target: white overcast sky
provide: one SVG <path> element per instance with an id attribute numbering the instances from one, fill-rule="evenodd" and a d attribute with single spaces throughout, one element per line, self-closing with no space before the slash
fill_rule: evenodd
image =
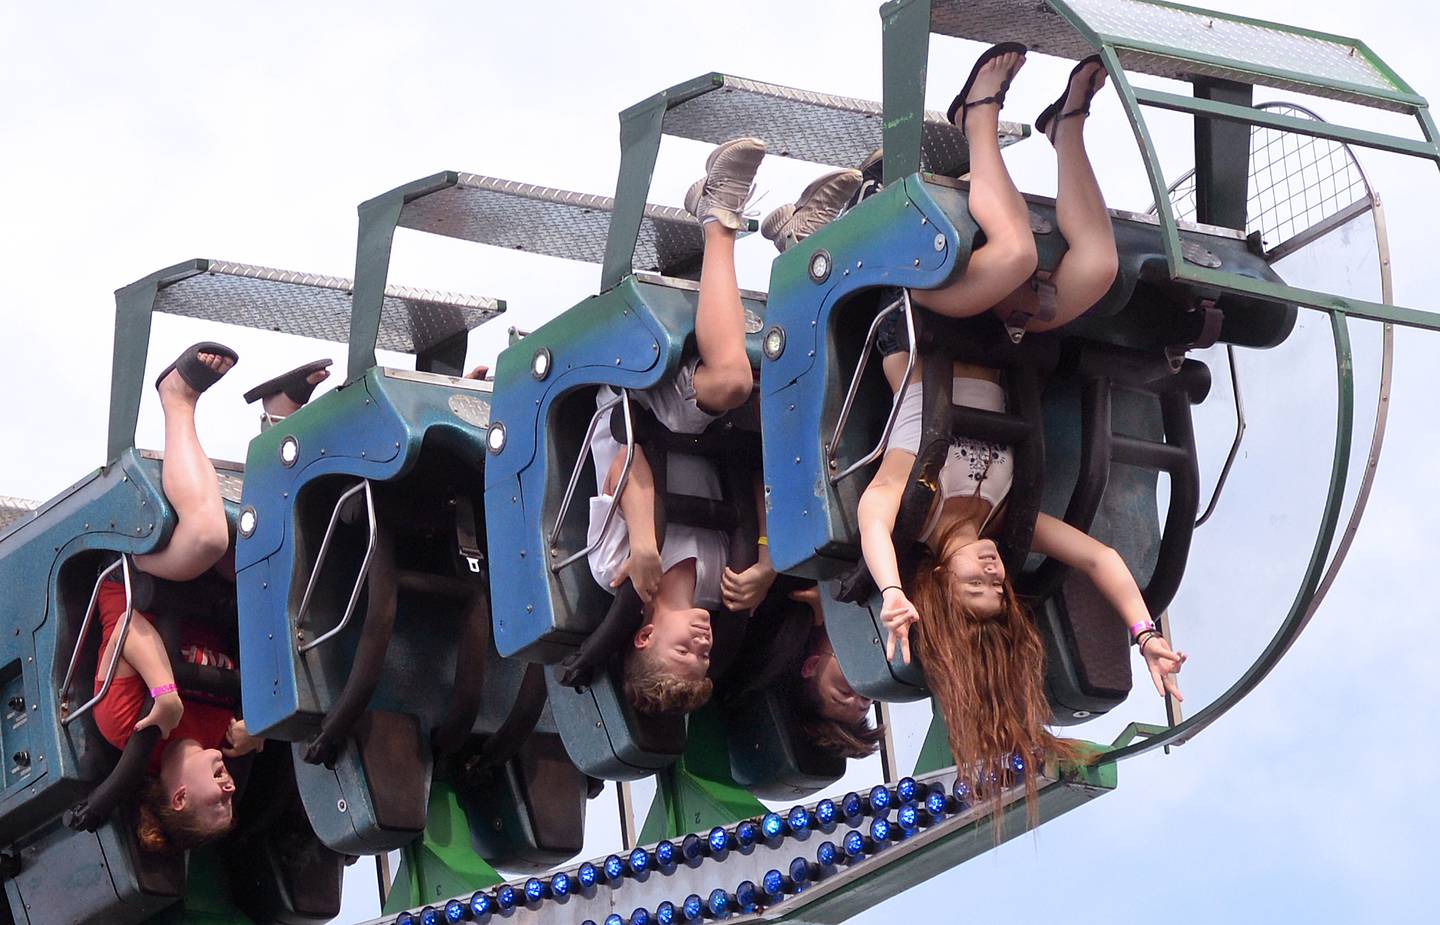
<path id="1" fill-rule="evenodd" d="M 529 3 L 0 4 L 0 191 L 4 293 L 0 494 L 44 500 L 103 462 L 115 288 L 190 256 L 352 276 L 356 204 L 395 185 L 447 168 L 609 195 L 618 163 L 616 112 L 662 88 L 713 69 L 806 89 L 877 99 L 881 90 L 877 1 Z M 1389 438 L 1370 510 L 1347 569 L 1305 637 L 1261 688 L 1222 722 L 1171 755 L 1149 754 L 1120 768 L 1120 790 L 990 854 L 884 903 L 861 921 L 878 922 L 920 914 L 990 921 L 1003 917 L 1072 922 L 1413 921 L 1428 907 L 1438 750 L 1432 710 L 1440 692 L 1433 572 L 1440 496 L 1433 397 L 1440 389 L 1440 336 L 1399 332 Z M 1323 317 L 1307 314 L 1290 344 L 1241 358 L 1250 432 L 1220 514 L 1198 534 L 1185 588 L 1173 608 L 1192 711 L 1226 688 L 1263 647 L 1289 604 L 1315 530 L 1334 426 L 1334 371 Z M 400 234 L 391 281 L 507 298 L 512 314 L 474 335 L 472 361 L 493 358 L 508 323 L 530 328 L 594 291 L 598 268 Z M 201 433 L 210 455 L 241 460 L 255 421 L 238 396 L 247 386 L 319 354 L 344 360 L 344 348 L 160 316 L 152 340 L 151 373 L 189 342 L 213 337 L 238 348 L 242 364 L 202 402 Z M 1215 7 L 1363 38 L 1423 94 L 1440 96 L 1430 4 L 1210 0 Z M 1389 210 L 1398 302 L 1433 309 L 1440 278 L 1431 248 L 1440 188 L 1433 167 L 1365 157 Z M 1113 94 L 1099 98 L 1088 138 L 1110 205 L 1143 211 L 1150 201 L 1130 132 Z M 1035 56 L 1012 90 L 1006 118 L 1027 122 L 1058 93 L 1069 63 Z M 1216 395 L 1197 412 L 1209 490 L 1232 426 L 1222 355 L 1211 352 Z M 1373 291 L 1364 235 L 1329 241 L 1324 257 L 1294 271 Z M 705 146 L 666 141 L 651 200 L 675 205 L 703 165 Z M 980 48 L 937 37 L 930 57 L 929 105 L 944 109 Z M 1054 193 L 1053 151 L 1035 138 L 1006 155 L 1022 189 Z M 823 168 L 771 159 L 760 173 L 766 208 L 786 201 Z M 1077 733 L 1107 741 L 1130 719 L 1160 720 L 1159 701 L 1139 686 L 1128 704 Z M 1170 176 L 1190 166 L 1190 140 L 1183 119 L 1154 123 Z M 765 289 L 771 252 L 758 236 L 741 244 L 741 285 Z M 374 915 L 371 867 L 358 865 L 341 922 Z M 1357 371 L 1374 395 L 1376 329 L 1357 324 Z M 1366 128 L 1402 123 L 1322 102 L 1321 114 Z M 147 388 L 139 443 L 160 445 L 158 409 Z M 590 832 L 597 852 L 617 836 L 599 821 Z M 1361 412 L 1356 442 L 1363 448 L 1372 413 Z M 872 763 L 855 771 L 856 782 L 879 775 Z M 614 812 L 592 803 L 597 821 Z"/>

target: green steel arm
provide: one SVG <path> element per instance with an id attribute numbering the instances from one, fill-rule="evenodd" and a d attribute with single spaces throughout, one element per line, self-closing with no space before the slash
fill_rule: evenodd
<path id="1" fill-rule="evenodd" d="M 883 182 L 888 185 L 919 170 L 924 117 L 931 17 L 931 0 L 892 0 L 881 6 L 883 75 L 882 87 L 884 168 Z"/>
<path id="2" fill-rule="evenodd" d="M 1326 139 L 1384 151 L 1440 161 L 1440 152 L 1433 143 L 1350 128 L 1332 123 L 1283 115 L 1275 112 L 1143 88 L 1133 88 L 1135 99 L 1141 104 L 1202 117 L 1265 127 L 1280 131 Z"/>
<path id="3" fill-rule="evenodd" d="M 1252 295 L 1276 301 L 1294 303 L 1328 312 L 1336 312 L 1364 320 L 1387 322 L 1430 331 L 1440 331 L 1440 313 L 1396 306 L 1258 280 L 1216 270 L 1183 263 L 1181 271 L 1173 276 L 1177 280 L 1210 286 L 1224 291 Z"/>
<path id="4" fill-rule="evenodd" d="M 1181 723 L 1140 741 L 1121 745 L 1106 756 L 1106 761 L 1119 761 L 1177 741 L 1184 741 L 1203 730 L 1243 699 L 1273 670 L 1304 630 L 1313 616 L 1311 602 L 1316 593 L 1336 531 L 1345 491 L 1352 438 L 1354 403 L 1353 365 L 1347 321 L 1341 312 L 1330 314 L 1337 364 L 1337 425 L 1329 492 L 1309 562 L 1290 609 L 1276 634 L 1257 660 L 1236 682 L 1213 702 Z M 1137 733 L 1143 735 L 1154 728 L 1135 726 Z"/>
<path id="5" fill-rule="evenodd" d="M 376 365 L 375 348 L 379 332 L 387 282 L 394 234 L 405 203 L 456 184 L 459 176 L 454 172 L 446 171 L 402 186 L 362 203 L 358 208 L 359 224 L 346 375 L 346 384 L 357 381 Z"/>

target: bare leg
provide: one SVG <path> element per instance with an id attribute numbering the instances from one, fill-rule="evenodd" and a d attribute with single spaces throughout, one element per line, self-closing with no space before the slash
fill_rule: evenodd
<path id="1" fill-rule="evenodd" d="M 970 108 L 965 117 L 971 160 L 969 210 L 986 235 L 986 243 L 974 251 L 961 278 L 938 290 L 911 290 L 912 299 L 923 307 L 951 317 L 970 317 L 989 309 L 1027 280 L 1034 272 L 1037 261 L 1034 239 L 1029 224 L 1028 207 L 1014 184 L 1002 160 L 998 140 L 999 106 L 984 105 Z M 1022 55 L 1010 54 L 997 57 L 982 68 L 968 98 L 977 100 L 997 93 L 1007 74 L 1024 66 Z"/>
<path id="2" fill-rule="evenodd" d="M 735 233 L 717 221 L 708 221 L 702 226 L 705 240 L 696 322 L 696 338 L 701 360 L 695 375 L 696 398 L 701 407 L 713 413 L 720 413 L 741 406 L 749 397 L 753 387 L 753 375 L 745 348 L 744 311 L 740 298 L 734 260 Z"/>
<path id="3" fill-rule="evenodd" d="M 158 552 L 136 557 L 135 562 L 141 570 L 164 579 L 182 581 L 196 578 L 216 563 L 228 548 L 228 532 L 215 469 L 199 442 L 195 427 L 195 408 L 200 394 L 185 383 L 177 371 L 172 371 L 158 386 L 165 419 L 164 461 L 162 469 L 162 486 L 167 499 L 176 511 L 178 522 L 167 545 Z M 228 358 L 202 353 L 200 359 L 217 372 L 225 370 L 234 364 Z"/>
<path id="4" fill-rule="evenodd" d="M 1057 121 L 1054 130 L 1054 142 L 1058 159 L 1057 224 L 1069 247 L 1050 279 L 1056 290 L 1056 318 L 1047 322 L 1032 322 L 1029 330 L 1047 330 L 1066 324 L 1092 307 L 1110 287 L 1119 268 L 1112 225 L 1084 145 L 1083 132 L 1086 116 L 1077 115 Z M 1084 95 L 1093 74 L 1099 70 L 1097 89 L 1104 83 L 1104 68 L 1098 62 L 1074 75 L 1061 113 L 1084 107 Z"/>
<path id="5" fill-rule="evenodd" d="M 303 405 L 296 402 L 282 391 L 262 398 L 262 408 L 264 412 L 278 419 L 286 417 L 300 409 Z M 312 386 L 317 385 L 329 378 L 331 372 L 327 369 L 320 369 L 310 374 L 305 380 Z M 467 375 L 467 378 L 483 378 L 483 371 L 480 377 Z M 478 370 L 486 370 L 486 367 L 477 367 Z"/>

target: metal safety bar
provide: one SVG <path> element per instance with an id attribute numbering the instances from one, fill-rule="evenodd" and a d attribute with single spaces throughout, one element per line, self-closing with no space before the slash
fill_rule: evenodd
<path id="1" fill-rule="evenodd" d="M 1236 429 L 1234 438 L 1216 483 L 1212 496 L 1203 513 L 1195 522 L 1195 528 L 1202 526 L 1210 517 L 1215 509 L 1238 453 L 1246 428 L 1246 421 L 1233 345 L 1226 344 L 1226 348 L 1236 414 Z"/>
<path id="2" fill-rule="evenodd" d="M 905 396 L 911 384 L 910 379 L 914 369 L 916 353 L 915 346 L 916 338 L 913 311 L 909 291 L 902 288 L 900 297 L 878 313 L 871 324 L 837 421 L 836 428 L 826 448 L 827 469 L 832 473 L 829 478 L 832 484 L 837 483 L 880 456 L 888 442 Z M 902 306 L 910 348 L 901 387 L 896 394 L 881 436 L 875 447 L 863 457 L 839 473 L 833 474 L 837 466 L 836 455 L 875 340 L 877 330 L 883 319 L 893 311 Z"/>
<path id="3" fill-rule="evenodd" d="M 89 711 L 106 696 L 113 682 L 132 620 L 134 595 L 128 554 L 121 553 L 117 560 L 100 573 L 94 585 L 61 688 L 60 709 L 62 726 L 66 726 Z M 101 585 L 117 568 L 121 569 L 126 598 L 125 609 L 101 689 L 89 700 L 73 712 L 68 710 L 70 688 L 77 668 L 80 654 L 94 616 Z"/>
<path id="4" fill-rule="evenodd" d="M 368 543 L 345 612 L 336 626 L 309 642 L 301 642 L 298 647 L 298 653 L 304 654 L 332 638 L 344 630 L 353 616 L 361 589 L 368 575 L 370 564 L 375 551 L 377 539 L 377 522 L 370 479 L 362 479 L 359 483 L 341 494 L 332 513 L 305 591 L 296 620 L 297 630 L 302 625 L 331 543 L 335 528 L 345 503 L 363 489 L 365 494 L 368 523 Z"/>
<path id="5" fill-rule="evenodd" d="M 551 572 L 558 572 L 565 567 L 587 556 L 607 533 L 618 509 L 633 464 L 635 445 L 628 390 L 620 389 L 618 395 L 599 404 L 588 426 L 548 541 L 552 557 L 559 555 L 557 543 L 583 467 L 587 450 L 602 417 L 618 403 L 621 405 L 625 424 L 625 461 L 615 490 L 613 503 L 608 511 L 595 541 L 588 544 L 582 549 L 551 566 Z"/>

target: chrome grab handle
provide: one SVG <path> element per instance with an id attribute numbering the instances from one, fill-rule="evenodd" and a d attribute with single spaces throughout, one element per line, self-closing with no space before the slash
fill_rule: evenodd
<path id="1" fill-rule="evenodd" d="M 909 291 L 902 289 L 901 297 L 879 312 L 871 324 L 855 371 L 853 375 L 833 434 L 826 448 L 827 469 L 833 474 L 837 466 L 836 455 L 873 345 L 879 324 L 891 312 L 903 307 L 904 316 L 910 349 L 901 387 L 895 397 L 882 434 L 878 443 L 869 453 L 842 471 L 829 477 L 830 484 L 835 484 L 879 457 L 884 451 L 898 416 L 899 410 L 910 385 L 910 379 L 914 369 L 916 353 L 914 316 Z"/>
<path id="2" fill-rule="evenodd" d="M 341 494 L 332 513 L 296 617 L 297 633 L 304 620 L 334 533 L 342 507 L 352 497 L 363 489 L 365 494 L 368 524 L 368 543 L 346 609 L 341 620 L 331 629 L 309 642 L 300 642 L 298 652 L 302 655 L 334 637 L 346 627 L 353 616 L 361 589 L 365 582 L 376 546 L 377 536 L 377 522 L 370 479 L 362 479 L 359 483 Z"/>
<path id="3" fill-rule="evenodd" d="M 577 552 L 551 565 L 551 571 L 556 572 L 588 555 L 606 534 L 620 505 L 620 500 L 627 484 L 634 457 L 635 445 L 628 390 L 620 389 L 618 395 L 600 404 L 590 421 L 553 526 L 548 539 L 551 558 L 560 555 L 557 545 L 560 532 L 573 497 L 591 441 L 603 415 L 618 403 L 622 406 L 626 432 L 626 456 L 614 495 L 614 501 L 607 513 L 596 540 Z"/>
<path id="4" fill-rule="evenodd" d="M 118 559 L 100 573 L 94 585 L 61 688 L 60 709 L 62 727 L 66 726 L 89 711 L 106 696 L 112 684 L 129 630 L 133 613 L 133 592 L 129 556 L 122 553 Z M 77 668 L 81 649 L 88 633 L 95 613 L 101 584 L 116 568 L 121 568 L 126 600 L 125 609 L 101 689 L 89 700 L 71 713 L 68 708 L 70 688 Z"/>
<path id="5" fill-rule="evenodd" d="M 1236 432 L 1229 452 L 1219 475 L 1210 501 L 1201 515 L 1195 522 L 1195 527 L 1200 527 L 1208 520 L 1214 511 L 1237 456 L 1246 427 L 1245 415 L 1233 345 L 1226 344 L 1226 349 L 1232 384 L 1236 416 Z"/>

